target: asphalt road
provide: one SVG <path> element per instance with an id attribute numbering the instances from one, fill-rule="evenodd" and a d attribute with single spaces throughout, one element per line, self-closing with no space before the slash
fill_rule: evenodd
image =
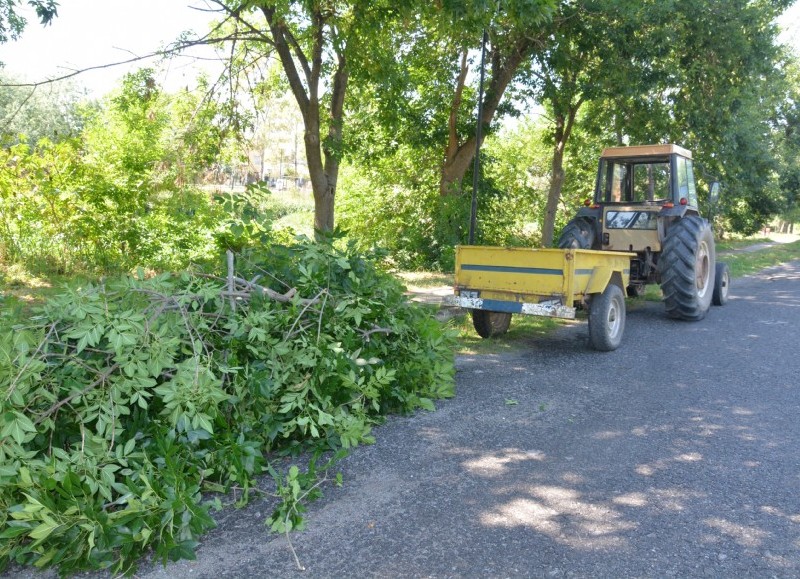
<path id="1" fill-rule="evenodd" d="M 600 353 L 589 350 L 586 322 L 565 327 L 549 337 L 523 344 L 516 353 L 458 358 L 457 397 L 439 404 L 438 412 L 395 418 L 376 430 L 377 444 L 357 449 L 341 465 L 345 486 L 325 488 L 325 498 L 309 507 L 309 530 L 291 536 L 304 572 L 299 572 L 285 538 L 268 534 L 263 524 L 270 505 L 255 502 L 243 510 L 222 512 L 219 527 L 205 537 L 196 562 L 143 566 L 138 578 L 193 577 L 798 577 L 800 568 L 800 261 L 733 282 L 731 302 L 696 323 L 667 320 L 660 303 L 638 302 L 631 305 L 624 343 L 616 352 Z"/>

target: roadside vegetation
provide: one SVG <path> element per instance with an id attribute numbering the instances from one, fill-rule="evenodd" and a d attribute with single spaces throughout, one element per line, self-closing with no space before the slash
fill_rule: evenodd
<path id="1" fill-rule="evenodd" d="M 353 446 L 373 442 L 372 428 L 390 414 L 434 410 L 436 400 L 454 395 L 453 352 L 501 352 L 558 326 L 553 320 L 519 316 L 502 339 L 480 340 L 466 317 L 439 324 L 433 307 L 411 303 L 406 292 L 451 284 L 455 245 L 468 242 L 473 176 L 478 184 L 476 244 L 545 247 L 591 191 L 598 150 L 621 143 L 676 142 L 695 151 L 703 206 L 708 183 L 721 180 L 724 192 L 716 223 L 728 239 L 751 236 L 770 224 L 785 231 L 799 220 L 800 158 L 800 79 L 794 58 L 778 41 L 774 21 L 788 1 L 743 2 L 721 23 L 717 2 L 512 0 L 495 15 L 481 1 L 284 3 L 213 0 L 221 21 L 206 40 L 222 47 L 227 67 L 221 79 L 202 78 L 178 92 L 163 90 L 158 67 L 130 73 L 103 99 L 87 100 L 77 84 L 52 84 L 47 92 L 0 74 L 0 571 L 10 565 L 53 566 L 66 575 L 85 568 L 132 574 L 143 553 L 165 560 L 193 557 L 200 536 L 213 525 L 212 509 L 268 496 L 272 512 L 264 523 L 276 533 L 304 527 L 304 505 L 336 478 L 336 461 Z M 798 256 L 798 243 L 746 254 L 726 240 L 735 277 Z M 19 1 L 0 0 L 0 42 L 12 42 L 26 24 Z M 477 59 L 483 30 L 488 35 L 486 88 L 479 92 Z M 44 23 L 58 17 L 53 0 L 27 1 Z M 473 115 L 483 94 L 480 141 Z M 187 34 L 174 47 L 202 41 Z"/>
<path id="2" fill-rule="evenodd" d="M 728 263 L 733 277 L 739 277 L 744 275 L 751 274 L 768 267 L 795 260 L 800 259 L 800 240 L 791 243 L 777 244 L 750 252 L 732 250 L 723 254 L 719 259 Z M 750 243 L 765 243 L 770 240 L 763 241 L 759 240 Z M 745 244 L 739 248 L 749 246 Z"/>
<path id="3" fill-rule="evenodd" d="M 111 277 L 48 297 L 41 306 L 25 306 L 28 315 L 16 315 L 14 308 L 4 308 L 0 318 L 0 386 L 4 392 L 0 452 L 1 562 L 59 567 L 62 572 L 99 567 L 130 574 L 139 558 L 152 547 L 163 561 L 191 557 L 201 535 L 214 525 L 206 492 L 235 493 L 244 505 L 264 474 L 271 473 L 281 502 L 267 522 L 274 531 L 287 532 L 303 526 L 304 499 L 317 495 L 319 460 L 332 467 L 339 450 L 374 441 L 370 430 L 385 414 L 434 409 L 434 400 L 453 395 L 453 355 L 450 335 L 425 310 L 408 303 L 399 282 L 353 252 L 322 243 L 300 242 L 289 247 L 277 246 L 229 255 L 228 269 L 209 268 L 169 274 Z M 277 457 L 310 452 L 311 458 L 303 472 L 295 465 L 284 472 L 271 464 Z"/>

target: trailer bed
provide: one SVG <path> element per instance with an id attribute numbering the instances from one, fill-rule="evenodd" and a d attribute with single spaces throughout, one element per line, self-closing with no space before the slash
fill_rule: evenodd
<path id="1" fill-rule="evenodd" d="M 609 283 L 616 283 L 624 290 L 629 282 L 631 253 L 575 249 L 544 249 L 473 246 L 459 246 L 456 250 L 455 282 L 452 303 L 465 308 L 498 312 L 529 314 L 571 319 L 575 318 L 576 310 L 585 304 L 589 295 L 602 293 Z"/>

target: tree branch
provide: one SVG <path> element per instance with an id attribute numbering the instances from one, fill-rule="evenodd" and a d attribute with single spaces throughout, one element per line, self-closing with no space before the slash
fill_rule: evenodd
<path id="1" fill-rule="evenodd" d="M 285 33 L 285 25 L 277 21 L 274 7 L 262 7 L 261 9 L 270 28 L 274 45 L 279 56 L 291 89 L 300 108 L 304 118 L 307 118 L 309 106 L 310 97 L 302 83 L 288 42 Z M 304 71 L 307 69 L 307 62 L 304 64 L 300 61 Z M 307 78 L 310 78 L 310 71 L 307 71 Z"/>
<path id="2" fill-rule="evenodd" d="M 102 373 L 99 378 L 81 390 L 76 392 L 54 404 L 47 410 L 37 418 L 34 424 L 37 425 L 63 406 L 70 403 L 73 400 L 87 393 L 106 381 L 120 366 L 120 363 L 116 363 Z"/>
<path id="3" fill-rule="evenodd" d="M 221 44 L 232 40 L 243 39 L 240 35 L 232 34 L 227 36 L 215 38 L 204 37 L 200 39 L 187 42 L 182 42 L 165 49 L 152 52 L 147 54 L 109 63 L 77 69 L 65 74 L 49 78 L 41 81 L 18 83 L 0 83 L 1 87 L 38 87 L 69 79 L 89 71 L 106 69 L 151 59 L 153 58 L 177 55 L 181 52 L 189 48 L 206 45 Z M 244 37 L 245 40 L 253 39 L 249 37 Z"/>

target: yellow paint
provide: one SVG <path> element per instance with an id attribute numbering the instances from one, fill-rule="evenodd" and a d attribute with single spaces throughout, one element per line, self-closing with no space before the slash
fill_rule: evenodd
<path id="1" fill-rule="evenodd" d="M 626 286 L 629 282 L 630 259 L 636 254 L 617 252 L 571 249 L 551 249 L 509 248 L 478 246 L 459 246 L 456 253 L 455 290 L 457 295 L 469 295 L 465 292 L 479 292 L 481 298 L 528 303 L 538 303 L 556 300 L 561 304 L 572 307 L 584 301 L 585 296 L 603 291 L 616 271 Z"/>

